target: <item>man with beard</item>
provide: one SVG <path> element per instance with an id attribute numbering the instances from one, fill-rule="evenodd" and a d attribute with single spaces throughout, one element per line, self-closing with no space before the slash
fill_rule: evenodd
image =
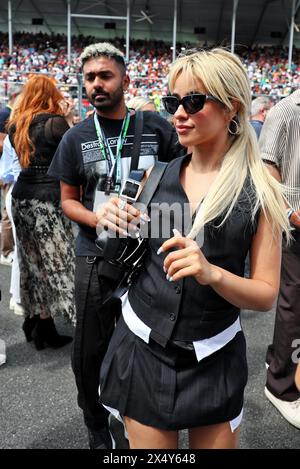
<path id="1" fill-rule="evenodd" d="M 78 124 L 65 134 L 59 146 L 48 173 L 60 179 L 62 207 L 68 217 L 79 224 L 79 232 L 76 244 L 76 263 L 75 296 L 77 315 L 72 364 L 78 390 L 78 403 L 83 411 L 85 423 L 88 428 L 90 448 L 109 449 L 113 446 L 108 425 L 108 412 L 98 403 L 99 370 L 118 316 L 121 310 L 121 302 L 117 300 L 103 304 L 103 296 L 107 284 L 101 273 L 103 261 L 95 244 L 98 217 L 93 209 L 100 181 L 108 182 L 113 193 L 117 193 L 123 181 L 128 177 L 135 134 L 136 113 L 126 108 L 124 95 L 129 85 L 123 54 L 111 44 L 99 43 L 87 47 L 80 56 L 86 93 L 95 110 L 93 115 Z M 154 164 L 155 160 L 168 161 L 176 157 L 177 145 L 177 136 L 171 125 L 156 113 L 148 112 L 143 114 L 143 124 L 138 167 L 146 170 Z"/>

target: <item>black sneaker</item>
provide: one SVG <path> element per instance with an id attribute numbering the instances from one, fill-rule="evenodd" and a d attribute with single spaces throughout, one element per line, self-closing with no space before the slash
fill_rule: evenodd
<path id="1" fill-rule="evenodd" d="M 129 444 L 128 439 L 127 439 L 125 434 L 126 434 L 125 428 L 122 422 L 116 418 L 111 414 L 110 414 L 108 419 L 109 425 L 109 429 L 113 440 L 114 440 L 116 450 L 117 449 L 129 449 Z"/>
<path id="2" fill-rule="evenodd" d="M 115 445 L 109 430 L 108 427 L 105 427 L 99 430 L 91 430 L 89 427 L 88 429 L 89 445 L 90 449 L 114 449 Z"/>

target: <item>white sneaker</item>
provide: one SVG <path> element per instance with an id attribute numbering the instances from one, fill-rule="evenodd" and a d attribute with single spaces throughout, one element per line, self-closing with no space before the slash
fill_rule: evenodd
<path id="1" fill-rule="evenodd" d="M 10 253 L 6 256 L 5 257 L 2 253 L 0 259 L 0 264 L 10 266 L 12 266 L 13 258 L 13 253 Z"/>
<path id="2" fill-rule="evenodd" d="M 15 315 L 20 316 L 24 316 L 24 309 L 22 305 L 18 303 L 15 303 L 14 311 Z"/>
<path id="3" fill-rule="evenodd" d="M 19 316 L 23 316 L 24 314 L 24 309 L 21 304 L 15 302 L 11 296 L 9 307 L 10 310 L 14 310 L 14 313 Z"/>
<path id="4" fill-rule="evenodd" d="M 9 309 L 12 310 L 14 310 L 16 302 L 15 304 L 15 301 L 13 299 L 13 297 L 11 297 L 9 305 Z"/>
<path id="5" fill-rule="evenodd" d="M 0 366 L 6 363 L 6 347 L 5 343 L 1 338 L 0 340 Z"/>
<path id="6" fill-rule="evenodd" d="M 300 430 L 300 398 L 294 401 L 290 402 L 281 400 L 282 399 L 277 398 L 265 387 L 264 391 L 266 396 L 270 401 L 277 409 L 289 423 L 293 425 Z"/>
<path id="7" fill-rule="evenodd" d="M 0 354 L 0 366 L 6 363 L 6 355 L 2 354 Z"/>

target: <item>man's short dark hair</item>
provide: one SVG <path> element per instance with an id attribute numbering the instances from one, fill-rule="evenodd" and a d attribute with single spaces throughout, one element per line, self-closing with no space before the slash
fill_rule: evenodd
<path id="1" fill-rule="evenodd" d="M 115 60 L 117 64 L 121 67 L 125 74 L 126 67 L 124 55 L 121 51 L 111 44 L 106 42 L 101 42 L 103 43 L 98 43 L 87 46 L 80 55 L 80 59 L 82 67 L 89 59 L 103 56 L 111 59 Z"/>

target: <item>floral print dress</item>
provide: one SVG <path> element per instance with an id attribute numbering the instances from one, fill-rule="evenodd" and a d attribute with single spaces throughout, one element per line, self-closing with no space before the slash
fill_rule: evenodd
<path id="1" fill-rule="evenodd" d="M 21 302 L 24 308 L 25 316 L 33 316 L 42 313 L 53 316 L 62 315 L 75 324 L 74 284 L 75 260 L 73 231 L 71 222 L 63 214 L 60 203 L 60 191 L 59 182 L 47 175 L 48 168 L 60 140 L 62 136 L 68 127 L 64 119 L 60 116 L 41 114 L 33 120 L 30 130 L 30 135 L 36 146 L 36 152 L 30 166 L 22 170 L 12 192 L 12 213 L 16 229 L 18 254 L 20 269 L 20 290 Z"/>

